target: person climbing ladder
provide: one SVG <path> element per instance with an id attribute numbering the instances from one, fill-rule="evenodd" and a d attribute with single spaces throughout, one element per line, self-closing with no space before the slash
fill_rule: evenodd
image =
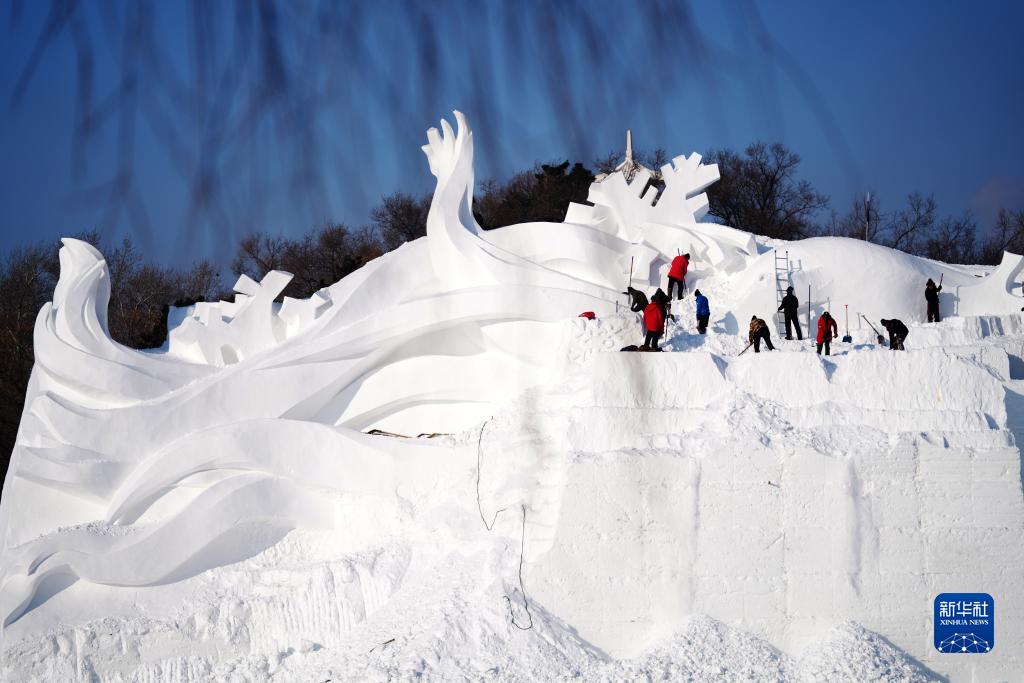
<path id="1" fill-rule="evenodd" d="M 677 290 L 677 299 L 682 300 L 684 295 L 685 279 L 689 264 L 690 254 L 688 253 L 675 257 L 672 261 L 668 275 L 668 298 L 672 299 L 673 285 L 675 285 Z"/>

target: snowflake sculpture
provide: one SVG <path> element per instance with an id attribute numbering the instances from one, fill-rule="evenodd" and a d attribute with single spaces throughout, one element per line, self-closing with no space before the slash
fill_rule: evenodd
<path id="1" fill-rule="evenodd" d="M 627 152 L 627 162 L 616 171 L 591 184 L 588 199 L 594 206 L 571 204 L 565 220 L 595 226 L 630 241 L 638 241 L 643 234 L 642 226 L 648 222 L 674 226 L 691 225 L 699 222 L 708 211 L 708 200 L 704 190 L 720 178 L 717 165 L 703 165 L 699 154 L 693 153 L 688 157 L 680 155 L 660 169 L 660 178 L 665 185 L 660 195 L 655 187 L 649 183 L 654 175 L 647 168 L 637 165 L 626 168 L 630 159 Z"/>
<path id="2" fill-rule="evenodd" d="M 937 649 L 941 652 L 946 653 L 983 653 L 988 652 L 991 648 L 989 642 L 979 637 L 972 633 L 966 634 L 955 634 L 945 639 L 940 642 Z"/>

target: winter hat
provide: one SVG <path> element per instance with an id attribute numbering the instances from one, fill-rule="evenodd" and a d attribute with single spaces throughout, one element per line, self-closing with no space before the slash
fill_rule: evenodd
<path id="1" fill-rule="evenodd" d="M 885 319 L 881 319 L 881 323 L 884 327 L 889 321 Z"/>
<path id="2" fill-rule="evenodd" d="M 685 258 L 690 259 L 690 255 L 689 253 L 685 253 L 684 256 Z"/>
<path id="3" fill-rule="evenodd" d="M 786 291 L 788 292 L 786 293 L 792 293 L 794 290 L 795 289 L 791 286 L 789 286 Z"/>
<path id="4" fill-rule="evenodd" d="M 698 289 L 697 288 L 694 292 L 694 296 L 700 296 L 701 294 L 700 290 Z"/>
<path id="5" fill-rule="evenodd" d="M 934 279 L 929 278 L 926 284 L 929 285 L 934 286 L 935 284 L 933 280 Z"/>
<path id="6" fill-rule="evenodd" d="M 752 320 L 752 322 L 756 320 L 756 315 L 752 315 L 751 322 Z"/>

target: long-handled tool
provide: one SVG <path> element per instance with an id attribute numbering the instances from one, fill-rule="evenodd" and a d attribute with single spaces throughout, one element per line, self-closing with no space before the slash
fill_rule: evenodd
<path id="1" fill-rule="evenodd" d="M 628 305 L 632 303 L 630 293 L 629 295 L 629 290 L 631 286 L 633 269 L 634 269 L 634 257 L 631 256 L 630 269 L 629 274 L 629 278 L 627 282 L 627 289 L 625 293 L 627 296 Z"/>
<path id="2" fill-rule="evenodd" d="M 744 355 L 742 354 L 752 346 L 752 342 L 748 342 L 747 346 L 736 356 Z"/>
<path id="3" fill-rule="evenodd" d="M 852 343 L 852 337 L 849 332 L 849 323 L 848 308 L 848 304 L 844 304 L 845 315 L 846 333 L 842 340 L 845 343 Z"/>
<path id="4" fill-rule="evenodd" d="M 861 316 L 868 324 L 875 333 L 877 337 L 877 341 L 879 345 L 885 345 L 885 340 L 883 336 L 878 331 L 870 321 L 861 313 Z"/>
<path id="5" fill-rule="evenodd" d="M 629 277 L 627 281 L 627 289 L 623 292 L 627 297 L 627 301 L 626 308 L 631 310 L 632 306 L 632 297 L 629 291 L 631 287 L 632 278 L 632 274 L 634 267 L 634 257 L 631 256 L 630 266 Z M 617 299 L 615 304 L 616 308 L 616 314 L 618 311 L 618 304 Z"/>
<path id="6" fill-rule="evenodd" d="M 808 287 L 807 310 L 806 331 L 811 345 L 814 346 L 816 337 L 811 331 L 811 287 L 809 283 Z"/>

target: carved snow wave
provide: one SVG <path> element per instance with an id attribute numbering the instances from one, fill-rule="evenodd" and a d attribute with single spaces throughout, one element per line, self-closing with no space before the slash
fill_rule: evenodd
<path id="1" fill-rule="evenodd" d="M 160 585 L 233 560 L 217 553 L 217 543 L 235 528 L 257 522 L 285 531 L 295 527 L 329 528 L 336 523 L 338 496 L 395 497 L 396 486 L 421 490 L 412 478 L 430 482 L 450 453 L 424 443 L 367 437 L 360 430 L 376 428 L 399 433 L 457 432 L 482 422 L 504 401 L 551 378 L 567 333 L 566 321 L 584 310 L 613 314 L 633 262 L 636 286 L 657 283 L 658 273 L 681 245 L 716 263 L 754 255 L 753 241 L 712 226 L 653 224 L 646 242 L 622 227 L 638 213 L 615 210 L 614 202 L 639 200 L 644 180 L 615 187 L 616 199 L 584 222 L 522 224 L 486 234 L 472 216 L 473 135 L 463 115 L 456 111 L 457 133 L 446 120 L 430 131 L 424 151 L 437 181 L 425 238 L 408 244 L 305 300 L 275 302 L 291 275 L 274 271 L 258 283 L 242 275 L 234 302 L 204 302 L 174 314 L 166 350 L 142 353 L 116 344 L 108 334 L 109 273 L 100 252 L 84 242 L 66 238 L 60 252 L 61 276 L 52 301 L 40 311 L 35 332 L 36 365 L 0 513 L 4 552 L 0 573 L 0 613 L 5 626 L 75 581 L 124 586 Z M 700 165 L 697 157 L 679 166 L 658 206 L 707 204 L 700 192 L 718 173 Z"/>

